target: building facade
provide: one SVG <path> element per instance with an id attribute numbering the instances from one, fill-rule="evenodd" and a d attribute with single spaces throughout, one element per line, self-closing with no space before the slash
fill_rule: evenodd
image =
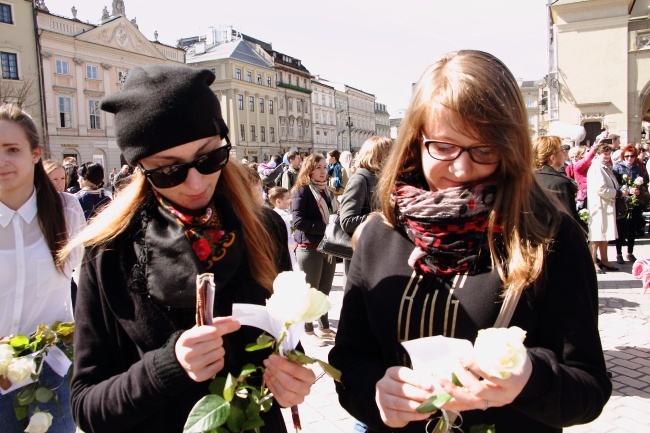
<path id="1" fill-rule="evenodd" d="M 549 122 L 559 121 L 584 126 L 586 133 L 585 144 L 587 140 L 593 141 L 603 128 L 619 134 L 622 142 L 639 142 L 648 129 L 650 117 L 650 22 L 648 14 L 650 7 L 650 0 L 557 0 L 549 2 L 549 70 L 546 80 L 544 94 L 547 104 L 546 116 Z"/>
<path id="2" fill-rule="evenodd" d="M 388 112 L 385 104 L 375 103 L 375 135 L 389 138 L 391 136 L 390 125 L 390 115 Z"/>
<path id="3" fill-rule="evenodd" d="M 528 116 L 529 133 L 531 138 L 534 138 L 541 135 L 546 135 L 546 129 L 542 117 L 543 116 L 540 101 L 540 89 L 545 81 L 540 79 L 541 80 L 518 80 L 519 87 L 525 104 Z"/>
<path id="4" fill-rule="evenodd" d="M 348 102 L 351 137 L 351 152 L 357 152 L 366 140 L 376 134 L 375 105 L 376 99 L 374 95 L 353 87 L 346 85 L 345 90 L 348 96 Z"/>
<path id="5" fill-rule="evenodd" d="M 131 67 L 152 64 L 184 64 L 185 52 L 181 49 L 165 45 L 157 41 L 150 41 L 138 30 L 137 26 L 123 15 L 108 15 L 106 7 L 99 25 L 81 22 L 75 18 L 67 18 L 39 9 L 36 16 L 40 42 L 42 64 L 43 94 L 50 151 L 53 158 L 59 160 L 69 156 L 75 157 L 78 164 L 93 162 L 103 164 L 107 177 L 110 170 L 118 167 L 124 163 L 115 139 L 114 116 L 99 109 L 101 99 L 120 90 Z"/>
<path id="6" fill-rule="evenodd" d="M 334 149 L 341 151 L 346 149 L 341 148 L 337 140 L 337 121 L 335 99 L 336 89 L 332 86 L 317 80 L 311 80 L 311 86 L 312 92 L 311 97 L 313 112 L 313 131 L 314 153 L 322 154 Z"/>

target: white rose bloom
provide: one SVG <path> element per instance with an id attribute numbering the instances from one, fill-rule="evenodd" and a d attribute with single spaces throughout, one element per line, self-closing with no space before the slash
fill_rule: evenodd
<path id="1" fill-rule="evenodd" d="M 276 278 L 273 285 L 274 293 L 266 302 L 268 313 L 274 318 L 285 324 L 290 324 L 313 321 L 329 311 L 331 307 L 326 295 L 309 286 L 305 280 L 306 276 L 304 272 L 282 272 Z"/>
<path id="2" fill-rule="evenodd" d="M 36 373 L 36 365 L 32 357 L 19 357 L 12 359 L 7 368 L 7 378 L 15 385 L 21 385 L 29 379 L 31 375 Z"/>
<path id="3" fill-rule="evenodd" d="M 27 427 L 23 432 L 30 433 L 44 433 L 48 430 L 52 423 L 53 416 L 48 412 L 35 412 L 32 416 Z"/>
<path id="4" fill-rule="evenodd" d="M 525 347 L 523 343 L 527 332 L 518 327 L 512 327 L 508 328 L 492 328 L 479 330 L 474 346 L 474 350 L 475 358 L 480 368 L 489 375 L 506 379 L 513 373 L 520 371 L 524 364 L 528 355 Z"/>
<path id="5" fill-rule="evenodd" d="M 627 174 L 623 174 L 622 177 L 623 181 L 624 180 L 628 178 L 628 175 Z"/>
<path id="6" fill-rule="evenodd" d="M 634 180 L 634 184 L 638 186 L 640 186 L 644 184 L 644 180 L 643 177 L 639 176 Z"/>
<path id="7" fill-rule="evenodd" d="M 8 344 L 0 344 L 0 375 L 5 376 L 6 378 L 7 372 L 7 368 L 10 362 L 13 358 L 15 353 L 13 348 Z"/>

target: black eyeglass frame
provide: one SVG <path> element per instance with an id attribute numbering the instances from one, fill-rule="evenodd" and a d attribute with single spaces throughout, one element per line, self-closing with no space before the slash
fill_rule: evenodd
<path id="1" fill-rule="evenodd" d="M 498 152 L 498 160 L 491 162 L 485 162 L 477 161 L 474 156 L 473 152 L 478 149 L 494 149 L 494 146 L 486 146 L 464 147 L 451 143 L 445 141 L 428 139 L 422 134 L 422 140 L 427 152 L 431 158 L 441 161 L 449 162 L 454 160 L 460 157 L 463 152 L 467 152 L 473 162 L 483 165 L 493 165 L 501 162 L 502 156 L 500 152 Z M 451 146 L 456 149 L 458 153 L 454 156 L 450 158 L 446 159 L 439 156 L 435 156 L 431 153 L 430 146 L 431 143 L 440 143 L 445 144 Z"/>
<path id="2" fill-rule="evenodd" d="M 205 154 L 198 157 L 192 161 L 185 163 L 167 165 L 148 170 L 139 163 L 138 164 L 144 175 L 158 188 L 162 189 L 171 188 L 180 185 L 186 180 L 191 168 L 196 168 L 199 173 L 206 175 L 213 174 L 223 169 L 228 163 L 232 146 L 227 134 L 225 137 L 226 145 L 216 148 Z M 201 171 L 200 163 L 201 164 L 215 154 L 225 151 L 225 160 L 216 170 L 205 172 Z M 172 178 L 169 185 L 165 184 L 159 184 L 160 180 L 156 178 L 156 174 L 161 175 L 168 179 Z M 174 167 L 174 171 L 172 174 L 164 173 L 160 173 L 161 170 L 167 170 Z"/>

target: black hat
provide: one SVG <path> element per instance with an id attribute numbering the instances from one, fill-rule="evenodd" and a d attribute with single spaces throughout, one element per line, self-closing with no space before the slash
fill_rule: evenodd
<path id="1" fill-rule="evenodd" d="M 228 134 L 228 128 L 222 117 L 220 103 L 216 96 L 209 86 L 215 79 L 215 75 L 209 70 L 184 66 L 150 65 L 131 69 L 121 91 L 105 98 L 101 102 L 101 109 L 115 114 L 115 123 L 117 143 L 127 161 L 132 165 L 143 158 L 173 147 L 200 139 L 218 135 L 223 138 Z"/>

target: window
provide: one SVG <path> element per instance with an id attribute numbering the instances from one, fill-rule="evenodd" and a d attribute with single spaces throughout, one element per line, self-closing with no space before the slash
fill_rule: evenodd
<path id="1" fill-rule="evenodd" d="M 290 119 L 289 124 L 289 135 L 290 137 L 294 137 L 294 120 L 292 119 Z"/>
<path id="2" fill-rule="evenodd" d="M 260 140 L 261 142 L 265 142 L 266 141 L 266 137 L 265 126 L 261 126 L 260 129 Z"/>
<path id="3" fill-rule="evenodd" d="M 98 70 L 97 66 L 91 65 L 87 65 L 86 68 L 86 78 L 96 80 L 98 79 Z"/>
<path id="4" fill-rule="evenodd" d="M 259 112 L 264 114 L 265 104 L 264 98 L 259 98 Z"/>
<path id="5" fill-rule="evenodd" d="M 280 126 L 281 130 L 281 136 L 286 136 L 286 131 L 285 120 L 281 120 Z"/>
<path id="6" fill-rule="evenodd" d="M 284 110 L 284 97 L 280 97 L 279 102 L 279 108 L 282 110 Z"/>
<path id="7" fill-rule="evenodd" d="M 247 81 L 250 83 L 252 83 L 252 73 L 253 72 L 249 71 L 247 73 Z"/>
<path id="8" fill-rule="evenodd" d="M 298 113 L 299 112 L 303 111 L 301 109 L 302 102 L 301 100 L 297 100 L 296 103 Z"/>
<path id="9" fill-rule="evenodd" d="M 316 122 L 320 122 L 320 112 L 318 111 L 316 111 L 314 115 L 315 115 L 315 120 Z"/>
<path id="10" fill-rule="evenodd" d="M 254 112 L 254 98 L 253 96 L 249 96 L 249 110 L 252 112 Z"/>
<path id="11" fill-rule="evenodd" d="M 274 114 L 273 100 L 269 100 L 269 114 Z"/>
<path id="12" fill-rule="evenodd" d="M 530 126 L 531 124 L 531 126 L 535 124 L 535 116 L 533 115 L 528 117 L 528 122 Z"/>
<path id="13" fill-rule="evenodd" d="M 235 77 L 237 80 L 241 80 L 242 78 L 241 69 L 237 68 L 236 70 Z"/>
<path id="14" fill-rule="evenodd" d="M 271 142 L 275 142 L 275 136 L 274 127 L 269 127 L 269 131 L 270 139 Z"/>
<path id="15" fill-rule="evenodd" d="M 257 76 L 257 83 L 258 85 L 262 85 L 263 84 L 262 81 L 262 76 L 263 75 L 259 74 Z"/>
<path id="16" fill-rule="evenodd" d="M 101 118 L 99 104 L 100 106 L 100 101 L 96 100 L 89 100 L 88 103 L 89 125 L 89 129 L 96 130 L 101 130 Z"/>
<path id="17" fill-rule="evenodd" d="M 310 132 L 309 131 L 309 121 L 305 121 L 304 127 L 304 131 L 306 136 L 309 136 Z"/>
<path id="18" fill-rule="evenodd" d="M 71 98 L 59 96 L 58 99 L 59 117 L 59 121 L 58 126 L 61 128 L 72 128 L 72 102 Z"/>
<path id="19" fill-rule="evenodd" d="M 271 77 L 267 77 L 267 85 L 268 87 L 272 87 L 272 81 Z"/>
<path id="20" fill-rule="evenodd" d="M 320 130 L 316 130 L 315 135 L 316 133 L 316 143 L 321 143 Z"/>
<path id="21" fill-rule="evenodd" d="M 309 103 L 310 102 L 306 101 L 304 103 L 304 113 L 307 114 L 309 113 Z"/>
<path id="22" fill-rule="evenodd" d="M 125 70 L 119 70 L 118 73 L 118 83 L 123 84 L 126 80 L 129 70 L 127 69 Z"/>
<path id="23" fill-rule="evenodd" d="M 532 98 L 527 98 L 526 101 L 526 107 L 530 108 L 534 107 L 534 102 Z"/>
<path id="24" fill-rule="evenodd" d="M 302 122 L 300 121 L 297 122 L 298 126 L 298 136 L 301 137 L 303 136 L 303 133 Z"/>
<path id="25" fill-rule="evenodd" d="M 243 95 L 239 94 L 238 95 L 238 106 L 239 110 L 243 110 L 244 108 Z"/>
<path id="26" fill-rule="evenodd" d="M 333 100 L 331 96 L 328 97 L 329 102 L 329 106 L 332 107 L 333 107 Z"/>
<path id="27" fill-rule="evenodd" d="M 245 126 L 244 124 L 240 124 L 240 139 L 241 141 L 245 141 Z"/>
<path id="28" fill-rule="evenodd" d="M 250 139 L 251 141 L 255 141 L 256 139 L 256 133 L 255 129 L 256 129 L 254 125 L 251 125 L 250 128 L 250 133 L 251 137 Z"/>
<path id="29" fill-rule="evenodd" d="M 288 99 L 287 97 L 287 106 L 288 110 L 293 110 L 293 98 L 289 97 Z"/>
<path id="30" fill-rule="evenodd" d="M 2 71 L 2 79 L 11 79 L 18 80 L 17 61 L 17 54 L 11 53 L 1 52 L 0 55 Z"/>
<path id="31" fill-rule="evenodd" d="M 325 95 L 321 94 L 320 97 L 320 105 L 325 105 Z"/>
<path id="32" fill-rule="evenodd" d="M 11 11 L 11 6 L 7 4 L 0 4 L 0 22 L 6 23 L 9 24 L 13 24 L 13 21 Z"/>
<path id="33" fill-rule="evenodd" d="M 62 75 L 68 75 L 69 73 L 69 62 L 64 60 L 56 60 L 56 73 Z"/>

